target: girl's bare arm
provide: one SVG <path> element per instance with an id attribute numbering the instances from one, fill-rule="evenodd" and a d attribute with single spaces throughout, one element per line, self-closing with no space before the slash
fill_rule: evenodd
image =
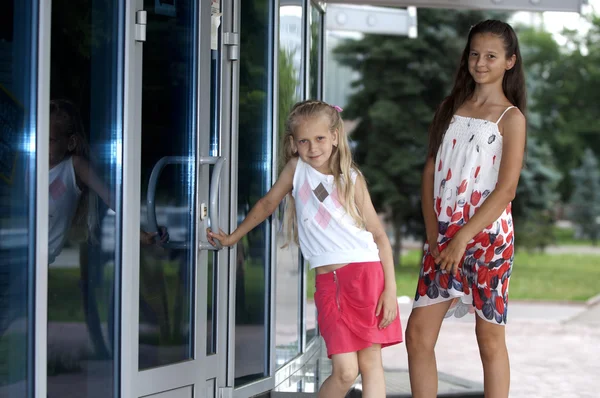
<path id="1" fill-rule="evenodd" d="M 432 254 L 437 255 L 438 224 L 438 220 L 435 213 L 434 194 L 435 158 L 431 156 L 427 159 L 422 173 L 421 196 L 421 204 L 422 212 L 426 229 L 427 238 Z"/>
<path id="2" fill-rule="evenodd" d="M 244 236 L 262 222 L 274 212 L 283 199 L 293 188 L 293 179 L 298 159 L 294 158 L 285 166 L 278 179 L 268 193 L 256 203 L 242 222 L 230 236 L 222 231 L 209 231 L 208 236 L 209 242 L 214 245 L 214 239 L 218 239 L 223 246 L 230 246 L 238 242 Z"/>
<path id="3" fill-rule="evenodd" d="M 397 312 L 397 297 L 395 273 L 392 250 L 388 237 L 371 200 L 366 184 L 362 176 L 358 176 L 356 180 L 356 200 L 366 224 L 365 226 L 367 231 L 371 232 L 379 250 L 379 254 L 383 267 L 385 279 L 385 286 L 384 291 L 379 301 L 376 316 L 383 308 L 384 316 L 379 326 L 383 328 L 387 326 L 396 318 Z"/>

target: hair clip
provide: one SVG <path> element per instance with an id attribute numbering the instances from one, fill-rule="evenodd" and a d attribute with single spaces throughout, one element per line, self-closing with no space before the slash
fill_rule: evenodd
<path id="1" fill-rule="evenodd" d="M 331 105 L 331 107 L 335 109 L 338 113 L 342 112 L 344 110 L 339 106 L 335 105 Z"/>

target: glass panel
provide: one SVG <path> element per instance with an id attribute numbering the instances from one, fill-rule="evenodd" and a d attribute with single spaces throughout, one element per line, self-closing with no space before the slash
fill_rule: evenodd
<path id="1" fill-rule="evenodd" d="M 221 53 L 220 49 L 221 35 L 221 28 L 220 1 L 213 1 L 211 11 L 212 18 L 211 49 L 211 76 L 210 99 L 211 120 L 210 129 L 210 156 L 219 156 L 220 116 L 220 98 L 221 72 L 220 68 L 221 62 Z M 216 325 L 217 305 L 218 301 L 216 295 L 218 291 L 216 288 L 217 278 L 218 253 L 211 250 L 208 254 L 207 306 L 207 338 L 206 351 L 208 355 L 216 353 L 217 333 Z"/>
<path id="2" fill-rule="evenodd" d="M 277 236 L 276 304 L 276 366 L 280 367 L 296 356 L 300 351 L 300 291 L 301 273 L 299 267 L 299 250 L 297 245 L 293 244 L 286 246 L 285 235 L 282 230 Z M 282 147 L 282 141 L 285 134 L 285 121 L 290 110 L 294 104 L 302 99 L 303 80 L 302 75 L 302 48 L 303 0 L 286 1 L 280 8 L 280 42 L 278 66 L 279 81 L 278 86 L 278 113 L 279 121 L 278 128 L 279 146 Z M 280 228 L 287 228 L 282 222 L 284 217 L 282 206 L 280 214 Z"/>
<path id="3" fill-rule="evenodd" d="M 306 338 L 306 342 L 309 343 L 317 334 L 317 314 L 316 307 L 314 303 L 315 283 L 315 271 L 310 269 L 310 264 L 306 261 L 304 261 L 304 271 L 306 287 L 306 303 L 304 315 Z"/>
<path id="4" fill-rule="evenodd" d="M 35 144 L 36 140 L 36 86 L 31 83 L 34 79 L 32 75 L 36 71 L 37 47 L 35 40 L 37 33 L 35 18 L 37 12 L 31 4 L 37 3 L 10 0 L 0 3 L 0 396 L 11 398 L 24 397 L 31 393 L 33 383 L 29 369 L 32 364 L 33 319 L 34 321 L 32 286 L 35 280 L 34 260 L 36 162 Z"/>
<path id="5" fill-rule="evenodd" d="M 245 0 L 241 2 L 240 62 L 239 150 L 238 173 L 238 223 L 246 216 L 251 208 L 271 188 L 272 158 L 272 106 L 273 46 L 274 25 L 272 19 L 272 12 L 274 5 L 272 0 Z M 236 386 L 261 378 L 268 374 L 268 360 L 270 356 L 268 347 L 269 327 L 268 320 L 269 284 L 271 224 L 268 220 L 252 231 L 237 244 L 236 295 L 236 347 L 235 382 Z"/>
<path id="6" fill-rule="evenodd" d="M 122 122 L 121 109 L 122 87 L 122 45 L 120 41 L 122 5 L 119 1 L 89 1 L 74 7 L 72 1 L 52 1 L 50 110 L 49 219 L 48 251 L 49 255 L 48 286 L 48 396 L 112 397 L 118 383 L 114 378 L 116 364 L 113 354 L 118 344 L 113 333 L 115 322 L 114 295 L 118 290 L 114 276 L 120 269 L 119 240 L 120 210 L 116 205 L 120 202 Z"/>
<path id="7" fill-rule="evenodd" d="M 322 15 L 320 10 L 311 4 L 310 6 L 309 21 L 310 34 L 309 41 L 309 98 L 314 99 L 321 99 L 321 61 Z"/>
<path id="8" fill-rule="evenodd" d="M 144 9 L 148 12 L 147 42 L 144 46 L 142 101 L 142 190 L 141 220 L 145 231 L 160 234 L 158 226 L 166 226 L 171 240 L 161 248 L 157 246 L 140 246 L 140 324 L 139 369 L 145 369 L 183 361 L 192 357 L 193 345 L 193 283 L 195 276 L 195 216 L 196 108 L 197 40 L 196 1 L 159 2 L 144 0 Z M 160 160 L 171 157 L 162 170 Z"/>
<path id="9" fill-rule="evenodd" d="M 311 3 L 310 5 L 309 22 L 310 34 L 309 41 L 309 98 L 316 99 L 321 99 L 322 88 L 321 90 L 322 74 L 321 62 L 322 56 L 322 14 L 318 8 Z M 305 262 L 305 269 L 307 300 L 304 315 L 306 334 L 306 341 L 309 342 L 312 338 L 316 336 L 316 310 L 314 304 L 314 271 L 309 271 L 309 264 Z"/>

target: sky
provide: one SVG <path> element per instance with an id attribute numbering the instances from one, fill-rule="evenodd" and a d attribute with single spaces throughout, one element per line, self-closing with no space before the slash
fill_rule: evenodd
<path id="1" fill-rule="evenodd" d="M 545 30 L 552 32 L 558 44 L 563 45 L 566 40 L 559 33 L 565 28 L 578 30 L 583 34 L 587 31 L 588 27 L 587 23 L 580 14 L 576 13 L 550 12 L 543 12 L 543 21 Z M 527 12 L 519 12 L 514 15 L 512 22 L 518 22 L 529 23 L 534 19 L 535 23 L 539 23 L 540 21 L 539 17 Z M 588 0 L 589 4 L 583 7 L 582 14 L 586 15 L 595 12 L 600 15 L 600 0 Z"/>

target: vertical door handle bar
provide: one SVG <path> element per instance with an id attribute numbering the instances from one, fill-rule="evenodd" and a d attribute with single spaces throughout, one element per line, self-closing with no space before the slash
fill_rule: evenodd
<path id="1" fill-rule="evenodd" d="M 156 203 L 155 198 L 158 179 L 164 167 L 170 164 L 189 164 L 194 162 L 195 157 L 175 156 L 167 156 L 160 159 L 155 165 L 151 173 L 147 193 L 147 216 L 150 230 L 159 231 L 156 215 Z M 219 190 L 223 166 L 225 161 L 225 157 L 199 157 L 197 160 L 200 165 L 213 164 L 214 166 L 210 184 L 209 203 L 209 225 L 212 230 L 219 232 L 219 221 L 218 206 Z M 216 247 L 205 241 L 199 241 L 199 250 L 218 250 L 222 249 L 222 245 L 215 239 Z M 163 246 L 169 248 L 184 249 L 188 248 L 188 242 L 166 242 Z"/>

